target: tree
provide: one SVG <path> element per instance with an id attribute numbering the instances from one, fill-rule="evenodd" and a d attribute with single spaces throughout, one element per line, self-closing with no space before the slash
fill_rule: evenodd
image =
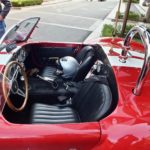
<path id="1" fill-rule="evenodd" d="M 128 0 L 128 1 L 125 13 L 123 20 L 123 24 L 121 34 L 122 38 L 124 35 L 127 22 L 130 9 L 130 8 L 132 1 L 133 0 Z"/>

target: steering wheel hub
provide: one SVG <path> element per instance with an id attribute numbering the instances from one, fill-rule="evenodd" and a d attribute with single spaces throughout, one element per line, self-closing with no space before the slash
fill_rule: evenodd
<path id="1" fill-rule="evenodd" d="M 18 83 L 15 79 L 12 84 L 11 90 L 13 94 L 17 94 L 19 86 L 18 87 Z"/>

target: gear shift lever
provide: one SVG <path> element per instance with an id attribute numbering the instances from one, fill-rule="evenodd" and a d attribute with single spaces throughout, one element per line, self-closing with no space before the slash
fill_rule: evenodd
<path id="1" fill-rule="evenodd" d="M 55 80 L 54 82 L 54 79 L 47 77 L 43 77 L 39 75 L 37 75 L 38 78 L 51 84 L 54 89 L 57 89 L 58 88 L 58 84 Z"/>

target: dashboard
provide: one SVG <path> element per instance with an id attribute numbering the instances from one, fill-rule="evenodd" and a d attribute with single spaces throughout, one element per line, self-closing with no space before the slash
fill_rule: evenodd
<path id="1" fill-rule="evenodd" d="M 18 52 L 14 52 L 13 55 L 11 62 L 13 60 L 14 61 L 18 61 L 19 63 L 23 63 L 27 57 L 29 52 L 29 51 L 24 48 L 22 48 L 18 50 L 16 51 Z"/>

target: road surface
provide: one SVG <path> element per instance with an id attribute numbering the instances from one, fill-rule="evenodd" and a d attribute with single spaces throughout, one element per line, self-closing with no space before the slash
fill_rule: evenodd
<path id="1" fill-rule="evenodd" d="M 102 22 L 112 9 L 116 6 L 117 2 L 117 0 L 108 0 L 101 2 L 95 1 L 97 0 L 90 2 L 91 1 L 76 0 L 72 0 L 72 1 L 57 3 L 58 4 L 45 5 L 33 7 L 24 8 L 20 10 L 12 10 L 9 14 L 6 19 L 7 28 L 21 20 L 30 17 L 36 16 L 40 16 L 41 18 L 40 22 L 38 26 L 39 28 L 35 30 L 35 31 L 32 37 L 33 40 L 39 40 L 57 41 L 80 42 L 84 41 L 88 35 L 96 29 Z"/>

